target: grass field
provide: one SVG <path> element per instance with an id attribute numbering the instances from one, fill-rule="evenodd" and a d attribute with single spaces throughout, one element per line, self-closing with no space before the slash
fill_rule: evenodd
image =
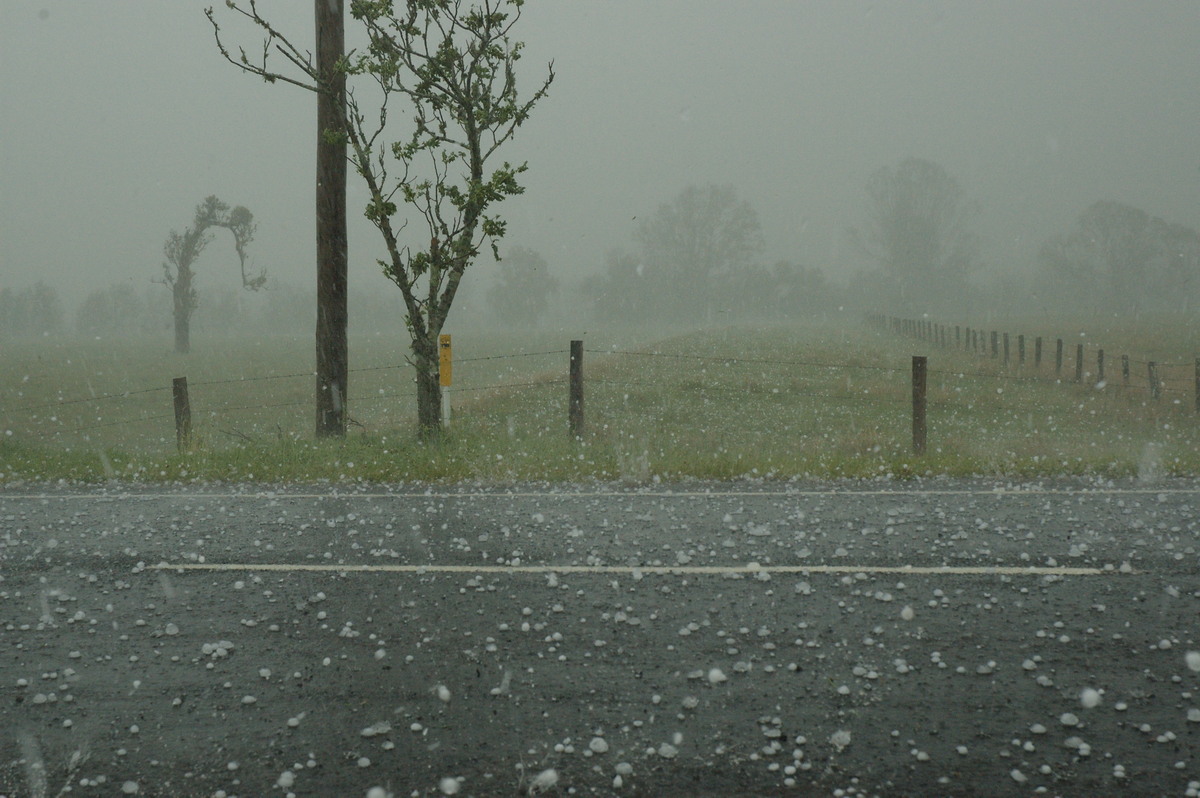
<path id="1" fill-rule="evenodd" d="M 1168 391 L 1155 401 L 1144 387 L 1073 382 L 1073 366 L 1055 380 L 1052 351 L 1039 371 L 952 349 L 937 349 L 848 322 L 843 326 L 731 328 L 659 337 L 643 331 L 585 335 L 586 435 L 578 442 L 567 435 L 567 332 L 526 335 L 456 332 L 452 422 L 446 434 L 436 443 L 417 443 L 414 432 L 415 398 L 402 340 L 395 336 L 357 337 L 351 343 L 350 435 L 343 441 L 313 441 L 311 341 L 282 338 L 212 344 L 184 358 L 142 341 L 80 341 L 6 345 L 0 358 L 7 378 L 0 392 L 0 480 L 245 480 L 264 481 L 627 480 L 752 477 L 776 479 L 981 474 L 1024 478 L 1060 474 L 1136 476 L 1200 474 L 1200 424 L 1190 391 L 1190 370 L 1165 371 Z M 1136 358 L 1159 352 L 1182 369 L 1194 340 L 1174 325 L 1105 330 L 1109 340 L 1124 336 Z M 910 361 L 913 354 L 929 354 L 929 447 L 925 456 L 912 455 Z M 188 452 L 176 453 L 169 383 L 175 376 L 188 376 L 194 416 L 194 443 Z M 1110 363 L 1126 352 L 1113 345 Z"/>

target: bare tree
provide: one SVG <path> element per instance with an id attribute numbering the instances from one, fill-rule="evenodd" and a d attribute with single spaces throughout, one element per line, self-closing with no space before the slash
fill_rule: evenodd
<path id="1" fill-rule="evenodd" d="M 190 350 L 190 319 L 198 304 L 198 294 L 194 284 L 195 274 L 193 264 L 213 238 L 208 230 L 213 227 L 226 228 L 231 232 L 240 263 L 243 287 L 249 290 L 260 290 L 266 283 L 266 272 L 250 277 L 246 269 L 246 247 L 253 239 L 256 229 L 252 213 L 243 206 L 231 207 L 214 196 L 209 196 L 196 208 L 193 223 L 182 232 L 171 231 L 164 245 L 163 283 L 172 289 L 175 336 L 175 352 L 187 354 Z"/>
<path id="2" fill-rule="evenodd" d="M 510 38 L 524 0 L 409 0 L 405 2 L 351 0 L 351 16 L 363 26 L 369 43 L 364 52 L 346 56 L 339 70 L 366 83 L 346 90 L 345 118 L 341 129 L 326 132 L 328 137 L 349 142 L 348 160 L 367 185 L 370 198 L 364 213 L 383 237 L 387 257 L 379 260 L 383 273 L 399 287 L 403 298 L 417 383 L 418 424 L 423 437 L 433 435 L 441 427 L 441 389 L 439 384 L 437 343 L 463 276 L 486 243 L 496 253 L 507 224 L 490 211 L 494 205 L 525 190 L 517 181 L 527 164 L 487 166 L 548 91 L 554 77 L 552 63 L 542 84 L 525 100 L 518 96 L 515 69 L 524 45 Z M 282 81 L 316 92 L 331 92 L 329 80 L 318 71 L 310 54 L 300 50 L 258 12 L 252 1 L 247 9 L 232 1 L 226 4 L 266 34 L 261 53 L 254 60 L 242 49 L 236 57 L 225 47 L 211 8 L 208 12 L 221 53 L 235 66 L 271 82 Z M 389 141 L 385 138 L 390 104 L 396 97 L 408 103 L 412 129 L 406 138 Z M 396 220 L 400 202 L 424 222 L 426 246 L 401 243 L 400 235 L 409 222 Z M 298 72 L 288 76 L 269 67 L 270 56 L 281 55 Z M 378 99 L 368 114 L 354 90 L 373 93 Z"/>

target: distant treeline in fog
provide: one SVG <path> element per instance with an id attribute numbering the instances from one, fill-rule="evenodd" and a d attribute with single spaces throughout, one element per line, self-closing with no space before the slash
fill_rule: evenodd
<path id="1" fill-rule="evenodd" d="M 449 321 L 458 328 L 645 324 L 689 326 L 806 319 L 837 311 L 961 317 L 986 311 L 994 314 L 1069 313 L 1106 314 L 1189 313 L 1200 307 L 1200 235 L 1192 228 L 1118 202 L 1099 201 L 1082 210 L 1073 225 L 1043 242 L 1035 261 L 1023 270 L 985 268 L 985 252 L 972 227 L 981 211 L 938 163 L 911 158 L 871 175 L 862 223 L 845 230 L 846 247 L 856 265 L 848 278 L 836 279 L 819 263 L 763 259 L 763 233 L 754 206 L 728 186 L 690 186 L 651 213 L 631 220 L 631 246 L 594 254 L 590 274 L 567 281 L 560 265 L 518 242 L 503 242 L 501 262 L 479 261 L 467 272 Z M 41 282 L 26 288 L 0 288 L 0 338 L 71 334 L 85 336 L 169 335 L 172 321 L 171 293 L 148 279 L 137 287 L 129 281 L 94 290 L 75 307 L 67 310 L 54 287 Z M 194 324 L 197 333 L 311 334 L 315 318 L 314 290 L 268 280 L 264 291 L 244 291 L 231 286 L 201 286 Z M 398 290 L 350 291 L 351 333 L 401 333 L 405 320 Z"/>

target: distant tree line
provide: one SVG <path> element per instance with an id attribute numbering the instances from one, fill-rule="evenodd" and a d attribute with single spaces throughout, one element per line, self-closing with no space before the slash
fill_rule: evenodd
<path id="1" fill-rule="evenodd" d="M 6 287 L 0 290 L 0 340 L 61 334 L 64 327 L 64 313 L 57 292 L 40 280 L 32 286 L 20 289 Z"/>
<path id="2" fill-rule="evenodd" d="M 800 316 L 828 307 L 837 292 L 820 269 L 788 261 L 762 262 L 763 236 L 756 210 L 729 185 L 688 186 L 641 221 L 633 232 L 634 250 L 609 250 L 601 271 L 585 280 L 581 289 L 598 321 L 628 322 L 717 323 L 740 319 L 777 320 Z"/>
<path id="3" fill-rule="evenodd" d="M 1200 306 L 1200 235 L 1192 228 L 1155 217 L 1136 207 L 1108 200 L 1094 203 L 1082 212 L 1071 229 L 1046 241 L 1039 254 L 1039 280 L 1044 294 L 1057 305 L 1079 310 L 1110 312 L 1191 312 Z"/>

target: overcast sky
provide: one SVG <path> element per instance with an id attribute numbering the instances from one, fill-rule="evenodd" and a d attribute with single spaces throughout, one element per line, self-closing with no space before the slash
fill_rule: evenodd
<path id="1" fill-rule="evenodd" d="M 531 89 L 553 58 L 558 78 L 506 155 L 529 161 L 526 195 L 505 203 L 510 243 L 534 247 L 564 278 L 599 269 L 606 250 L 629 245 L 635 216 L 647 215 L 689 184 L 728 183 L 755 206 L 763 223 L 768 260 L 790 259 L 838 273 L 857 265 L 841 242 L 846 227 L 862 219 L 865 181 L 874 170 L 912 155 L 940 162 L 979 205 L 986 260 L 997 268 L 1026 269 L 1044 238 L 1067 227 L 1090 202 L 1113 199 L 1200 228 L 1200 13 L 1199 2 L 836 2 L 688 0 L 529 0 L 517 36 L 529 44 L 519 78 Z M 314 96 L 242 74 L 218 57 L 202 3 L 180 0 L 1 0 L 0 13 L 0 285 L 21 286 L 42 278 L 77 300 L 79 292 L 121 281 L 142 287 L 160 272 L 162 240 L 191 221 L 193 207 L 208 194 L 251 208 L 259 223 L 253 264 L 286 281 L 313 283 Z M 351 281 L 388 291 L 375 263 L 382 250 L 377 233 L 360 217 L 363 195 L 351 176 Z M 261 10 L 308 48 L 313 40 L 311 3 L 306 0 L 261 0 Z M 212 246 L 202 265 L 202 285 L 238 284 L 231 247 Z M 259 40 L 217 1 L 225 35 L 252 48 Z M 397 115 L 397 138 L 407 133 Z"/>

